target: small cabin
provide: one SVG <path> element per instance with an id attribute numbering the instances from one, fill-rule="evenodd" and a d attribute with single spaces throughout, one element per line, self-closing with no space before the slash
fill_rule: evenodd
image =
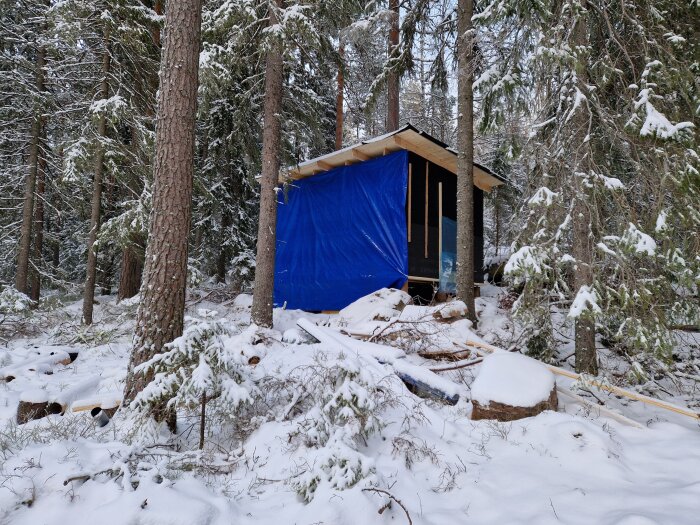
<path id="1" fill-rule="evenodd" d="M 455 293 L 457 186 L 457 152 L 440 141 L 408 124 L 395 131 L 299 164 L 284 175 L 282 190 L 278 194 L 274 296 L 275 306 L 312 311 L 339 310 L 361 297 L 384 287 L 404 289 L 413 295 L 431 296 L 434 289 L 446 294 Z M 502 179 L 483 166 L 474 163 L 474 282 L 483 282 L 483 194 L 503 183 Z"/>

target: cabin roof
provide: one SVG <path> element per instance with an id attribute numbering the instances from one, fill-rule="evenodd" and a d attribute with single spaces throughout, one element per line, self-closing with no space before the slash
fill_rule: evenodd
<path id="1" fill-rule="evenodd" d="M 441 141 L 408 123 L 396 130 L 385 134 L 303 162 L 288 169 L 287 173 L 280 180 L 295 180 L 312 176 L 325 171 L 378 157 L 402 149 L 410 151 L 455 174 L 457 170 L 457 151 Z M 505 180 L 484 166 L 474 163 L 474 184 L 479 188 L 488 192 L 494 187 L 503 184 Z"/>

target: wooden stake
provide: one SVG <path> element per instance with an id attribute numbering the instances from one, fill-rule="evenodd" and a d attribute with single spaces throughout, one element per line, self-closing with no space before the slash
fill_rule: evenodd
<path id="1" fill-rule="evenodd" d="M 408 168 L 408 176 L 407 205 L 407 232 L 408 242 L 411 243 L 411 233 L 412 211 L 411 207 L 412 205 L 411 199 L 412 177 L 412 165 L 413 164 L 409 163 Z"/>
<path id="2" fill-rule="evenodd" d="M 439 251 L 438 258 L 438 276 L 439 278 L 442 270 L 442 251 L 443 235 L 442 226 L 443 204 L 442 182 L 439 182 L 438 189 L 439 189 L 438 200 L 438 247 Z"/>
<path id="3" fill-rule="evenodd" d="M 428 246 L 429 234 L 428 221 L 429 203 L 428 199 L 429 191 L 429 161 L 426 161 L 425 176 L 425 204 L 424 227 L 424 257 L 428 259 Z"/>

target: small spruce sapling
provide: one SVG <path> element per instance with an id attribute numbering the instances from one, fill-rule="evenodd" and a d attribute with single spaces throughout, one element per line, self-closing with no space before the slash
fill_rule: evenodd
<path id="1" fill-rule="evenodd" d="M 333 357 L 325 356 L 322 364 L 314 367 L 313 380 L 307 384 L 314 404 L 299 423 L 299 434 L 306 436 L 306 445 L 314 448 L 310 455 L 310 469 L 292 480 L 292 486 L 305 501 L 311 501 L 318 486 L 324 481 L 329 483 L 332 488 L 340 490 L 350 488 L 374 471 L 373 461 L 357 449 L 371 435 L 380 431 L 383 427 L 378 415 L 386 404 L 392 402 L 388 396 L 389 388 L 381 388 L 380 383 L 385 374 L 376 370 L 377 365 L 359 358 L 352 358 L 341 354 Z"/>
<path id="2" fill-rule="evenodd" d="M 228 341 L 232 333 L 223 320 L 205 320 L 188 318 L 189 324 L 185 329 L 183 335 L 167 345 L 164 353 L 158 354 L 138 367 L 136 372 L 151 374 L 153 379 L 130 405 L 145 416 L 151 415 L 153 408 L 165 404 L 169 407 L 189 409 L 200 408 L 200 448 L 203 448 L 206 405 L 224 417 L 235 417 L 235 409 L 245 403 L 251 402 L 251 394 L 257 389 L 250 377 L 247 358 Z"/>

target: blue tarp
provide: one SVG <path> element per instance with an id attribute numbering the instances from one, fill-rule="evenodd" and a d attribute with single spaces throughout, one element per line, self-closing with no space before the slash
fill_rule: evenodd
<path id="1" fill-rule="evenodd" d="M 276 307 L 286 303 L 288 308 L 316 311 L 341 309 L 360 297 L 384 287 L 401 288 L 407 280 L 408 262 L 406 215 L 405 208 L 407 185 L 408 152 L 401 151 L 331 171 L 294 182 L 287 192 L 279 192 L 274 299 Z"/>

